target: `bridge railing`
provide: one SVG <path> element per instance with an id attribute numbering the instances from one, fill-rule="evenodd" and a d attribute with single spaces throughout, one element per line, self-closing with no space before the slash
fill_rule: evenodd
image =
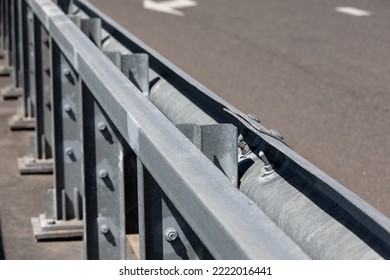
<path id="1" fill-rule="evenodd" d="M 318 258 L 389 258 L 390 222 L 386 217 L 296 154 L 281 139 L 280 134 L 265 128 L 252 116 L 248 117 L 206 89 L 114 23 L 85 1 L 23 0 L 1 0 L 1 45 L 7 58 L 4 69 L 11 69 L 13 85 L 3 93 L 4 97 L 19 96 L 20 104 L 18 112 L 10 121 L 11 129 L 35 129 L 30 154 L 18 160 L 21 173 L 53 173 L 54 188 L 47 191 L 47 212 L 31 219 L 37 240 L 44 239 L 83 236 L 86 259 L 124 259 L 126 255 L 126 234 L 138 233 L 141 259 L 295 259 Z M 340 236 L 348 240 L 342 247 Z M 322 248 L 324 244 L 330 248 L 330 252 Z"/>

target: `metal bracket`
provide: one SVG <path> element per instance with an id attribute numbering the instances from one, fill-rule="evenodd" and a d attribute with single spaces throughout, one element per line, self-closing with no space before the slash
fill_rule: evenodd
<path id="1" fill-rule="evenodd" d="M 34 130 L 35 128 L 35 122 L 36 122 L 35 118 L 25 117 L 21 116 L 16 114 L 17 115 L 13 115 L 8 121 L 8 124 L 11 130 Z"/>
<path id="2" fill-rule="evenodd" d="M 53 189 L 49 189 L 47 193 L 47 212 L 39 215 L 38 217 L 32 217 L 31 220 L 34 235 L 37 240 L 44 240 L 53 239 L 68 238 L 83 237 L 83 221 L 79 215 L 76 215 L 74 219 L 66 219 L 66 215 L 59 219 L 56 218 L 56 204 L 55 206 L 56 191 Z M 75 188 L 74 193 L 75 198 L 74 199 L 75 203 L 80 204 L 80 199 L 77 190 Z M 64 190 L 61 195 L 63 202 L 63 207 L 67 207 L 65 205 L 66 196 Z M 66 208 L 62 211 L 66 213 Z"/>
<path id="3" fill-rule="evenodd" d="M 149 94 L 149 57 L 147 54 L 138 54 L 129 54 L 121 55 L 121 70 L 130 81 L 146 96 L 150 95 Z"/>
<path id="4" fill-rule="evenodd" d="M 199 149 L 227 176 L 234 186 L 238 186 L 238 143 L 237 128 L 230 124 L 216 124 L 208 125 L 186 124 L 178 124 L 177 127 L 195 146 Z"/>
<path id="5" fill-rule="evenodd" d="M 32 156 L 28 155 L 25 156 L 17 159 L 18 168 L 20 172 L 22 175 L 33 174 L 52 174 L 53 172 L 53 160 L 51 159 L 37 159 Z"/>
<path id="6" fill-rule="evenodd" d="M 9 85 L 1 90 L 1 94 L 4 100 L 7 100 L 16 99 L 22 96 L 23 92 L 23 88 L 19 87 L 15 87 L 14 85 Z"/>
<path id="7" fill-rule="evenodd" d="M 30 141 L 30 146 L 29 148 L 30 152 L 26 155 L 22 157 L 17 159 L 18 169 L 22 175 L 39 174 L 53 174 L 53 158 L 46 158 L 46 153 L 44 149 L 42 158 L 38 158 L 36 148 L 37 146 L 36 141 L 36 136 L 32 134 Z M 46 145 L 43 142 L 42 145 Z"/>
<path id="8" fill-rule="evenodd" d="M 101 19 L 99 18 L 92 18 L 88 19 L 81 19 L 80 27 L 83 33 L 99 48 L 101 48 L 102 39 L 101 30 Z"/>
<path id="9" fill-rule="evenodd" d="M 13 71 L 13 67 L 8 65 L 1 65 L 0 68 L 0 76 L 10 76 L 11 72 Z"/>
<path id="10" fill-rule="evenodd" d="M 139 231 L 140 259 L 168 259 L 172 260 L 197 259 L 212 259 L 212 256 L 193 230 L 188 224 L 148 171 L 138 159 L 137 173 L 138 184 L 139 222 Z"/>
<path id="11" fill-rule="evenodd" d="M 64 221 L 60 220 L 54 220 L 46 217 L 46 214 L 41 214 L 37 217 L 32 217 L 31 221 L 33 228 L 34 235 L 37 240 L 58 239 L 63 238 L 82 237 L 83 233 L 83 221 L 74 219 L 75 220 L 68 220 Z"/>

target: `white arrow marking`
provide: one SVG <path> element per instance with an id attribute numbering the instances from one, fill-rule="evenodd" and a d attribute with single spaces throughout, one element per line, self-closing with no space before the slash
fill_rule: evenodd
<path id="1" fill-rule="evenodd" d="M 368 11 L 367 11 L 359 9 L 352 7 L 338 7 L 334 9 L 338 12 L 339 12 L 347 14 L 354 16 L 369 16 L 372 14 Z"/>
<path id="2" fill-rule="evenodd" d="M 177 10 L 178 9 L 196 6 L 199 4 L 195 1 L 191 0 L 171 0 L 159 2 L 155 2 L 154 0 L 144 0 L 143 5 L 144 8 L 147 9 L 159 12 L 172 14 L 178 16 L 182 16 L 186 15 L 182 12 Z"/>

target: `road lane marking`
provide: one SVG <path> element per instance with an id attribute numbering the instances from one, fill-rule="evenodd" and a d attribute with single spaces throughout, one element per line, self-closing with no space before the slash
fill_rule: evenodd
<path id="1" fill-rule="evenodd" d="M 184 12 L 178 11 L 178 9 L 196 6 L 199 4 L 195 1 L 191 0 L 171 0 L 159 2 L 155 2 L 154 0 L 144 0 L 143 5 L 144 9 L 152 10 L 158 12 L 166 13 L 175 15 L 179 16 L 183 16 L 186 14 L 182 13 Z"/>
<path id="2" fill-rule="evenodd" d="M 351 7 L 337 7 L 334 9 L 338 12 L 343 13 L 354 16 L 369 16 L 372 14 L 369 11 L 363 10 L 357 8 Z"/>

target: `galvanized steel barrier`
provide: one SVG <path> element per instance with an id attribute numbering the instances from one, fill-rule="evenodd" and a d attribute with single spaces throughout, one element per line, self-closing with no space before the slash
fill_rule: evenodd
<path id="1" fill-rule="evenodd" d="M 390 259 L 390 223 L 389 219 L 301 157 L 285 144 L 277 131 L 265 129 L 256 117 L 246 115 L 201 85 L 102 13 L 87 1 L 0 0 L 0 44 L 5 60 L 0 75 L 12 74 L 12 85 L 1 92 L 4 98 L 19 98 L 19 110 L 10 120 L 10 129 L 35 129 L 29 154 L 17 161 L 22 174 L 52 172 L 54 188 L 48 191 L 46 212 L 31 219 L 37 240 L 83 236 L 86 259 L 126 259 L 126 234 L 139 233 L 140 259 Z"/>

